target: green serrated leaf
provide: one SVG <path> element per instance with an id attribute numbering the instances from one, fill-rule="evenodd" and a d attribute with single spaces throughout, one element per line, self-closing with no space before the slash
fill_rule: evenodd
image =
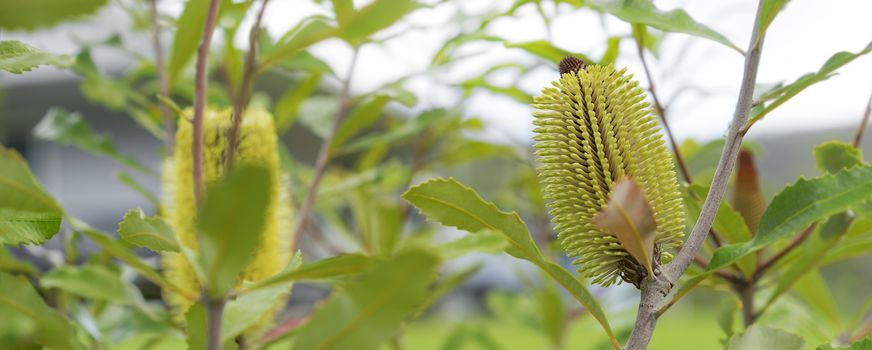
<path id="1" fill-rule="evenodd" d="M 479 41 L 498 42 L 505 42 L 502 38 L 487 34 L 484 31 L 480 30 L 475 32 L 460 34 L 446 41 L 433 57 L 430 65 L 434 67 L 444 65 L 452 61 L 454 52 L 461 46 L 467 43 Z"/>
<path id="2" fill-rule="evenodd" d="M 289 281 L 282 283 L 273 285 L 238 297 L 227 303 L 223 317 L 222 342 L 232 342 L 244 332 L 259 323 L 263 321 L 264 317 L 277 308 L 279 303 L 286 301 L 291 292 L 293 281 Z M 298 253 L 288 265 L 288 270 L 297 269 L 302 261 Z"/>
<path id="3" fill-rule="evenodd" d="M 767 98 L 774 100 L 767 104 L 760 104 L 752 111 L 752 115 L 745 127 L 746 130 L 756 122 L 763 118 L 769 113 L 807 88 L 812 85 L 825 80 L 833 76 L 835 71 L 859 57 L 869 53 L 872 49 L 872 41 L 866 47 L 855 53 L 843 51 L 832 55 L 821 67 L 818 71 L 805 74 L 792 83 L 782 86 L 767 93 Z"/>
<path id="4" fill-rule="evenodd" d="M 525 224 L 516 213 L 500 211 L 492 202 L 485 201 L 473 190 L 452 179 L 433 179 L 410 188 L 402 197 L 416 208 L 430 220 L 473 233 L 487 230 L 501 232 L 509 245 L 505 252 L 520 259 L 529 261 L 541 268 L 551 277 L 559 283 L 585 307 L 601 325 L 617 348 L 621 347 L 615 338 L 604 313 L 595 298 L 577 278 L 561 267 L 546 260 L 532 238 Z"/>
<path id="5" fill-rule="evenodd" d="M 759 17 L 756 28 L 758 41 L 763 38 L 769 26 L 773 21 L 776 16 L 789 1 L 790 0 L 762 0 L 759 5 Z"/>
<path id="6" fill-rule="evenodd" d="M 678 9 L 670 11 L 660 11 L 650 0 L 589 0 L 584 3 L 598 11 L 611 14 L 626 22 L 644 24 L 668 32 L 679 32 L 715 41 L 740 52 L 743 51 L 732 43 L 724 36 L 705 25 L 695 21 L 684 10 Z"/>
<path id="7" fill-rule="evenodd" d="M 63 211 L 57 203 L 42 187 L 31 172 L 27 164 L 18 153 L 0 146 L 0 245 L 41 244 L 55 235 L 60 229 Z"/>
<path id="8" fill-rule="evenodd" d="M 500 211 L 493 203 L 483 200 L 476 192 L 453 179 L 433 179 L 410 188 L 403 196 L 406 201 L 418 208 L 425 217 L 446 226 L 450 226 L 472 233 L 488 230 L 502 233 L 510 245 L 506 252 L 520 259 L 528 260 L 538 265 L 545 261 L 541 253 L 530 235 L 526 226 L 517 213 Z"/>
<path id="9" fill-rule="evenodd" d="M 321 81 L 322 75 L 317 73 L 313 73 L 292 88 L 287 90 L 277 101 L 275 107 L 275 112 L 276 128 L 279 134 L 283 134 L 288 129 L 289 129 L 298 118 L 300 114 L 301 107 L 305 101 L 309 98 L 316 89 Z"/>
<path id="10" fill-rule="evenodd" d="M 365 39 L 371 35 L 394 24 L 410 12 L 419 7 L 418 2 L 411 0 L 376 0 L 368 5 L 352 13 L 347 11 L 349 6 L 344 6 L 346 11 L 340 19 L 337 36 L 350 43 L 355 44 Z"/>
<path id="11" fill-rule="evenodd" d="M 182 71 L 188 63 L 194 56 L 204 29 L 208 12 L 209 0 L 188 0 L 185 4 L 183 11 L 176 22 L 177 24 L 167 64 L 167 73 L 170 86 L 174 85 Z"/>
<path id="12" fill-rule="evenodd" d="M 363 102 L 354 109 L 342 123 L 334 136 L 331 148 L 335 149 L 339 147 L 366 128 L 371 126 L 378 120 L 387 104 L 392 99 L 388 96 L 379 94 Z"/>
<path id="13" fill-rule="evenodd" d="M 336 116 L 339 105 L 338 97 L 330 96 L 317 95 L 305 99 L 301 104 L 299 108 L 299 122 L 313 133 L 321 138 L 325 138 L 330 131 L 332 123 Z"/>
<path id="14" fill-rule="evenodd" d="M 291 29 L 278 40 L 272 51 L 262 53 L 262 61 L 259 67 L 259 71 L 263 71 L 283 60 L 296 54 L 307 47 L 318 42 L 334 36 L 337 30 L 333 25 L 329 19 L 322 16 L 312 16 L 304 19 L 296 26 Z"/>
<path id="15" fill-rule="evenodd" d="M 827 254 L 842 238 L 849 229 L 854 220 L 852 215 L 843 212 L 830 217 L 821 227 L 816 235 L 812 236 L 806 244 L 804 244 L 793 263 L 789 264 L 778 278 L 775 290 L 771 295 L 764 306 L 764 310 L 769 307 L 806 275 L 816 270 L 822 263 Z"/>
<path id="16" fill-rule="evenodd" d="M 151 171 L 132 158 L 122 155 L 117 149 L 115 145 L 107 136 L 96 133 L 82 118 L 79 113 L 70 113 L 60 108 L 51 108 L 35 128 L 33 132 L 37 138 L 53 141 L 61 144 L 74 146 L 94 155 L 107 157 L 138 171 L 145 173 L 151 173 Z"/>
<path id="17" fill-rule="evenodd" d="M 863 159 L 862 150 L 854 147 L 850 144 L 838 141 L 830 141 L 819 145 L 815 146 L 813 153 L 818 170 L 823 174 L 830 173 L 837 173 L 843 169 L 847 169 L 864 163 Z"/>
<path id="18" fill-rule="evenodd" d="M 40 284 L 46 288 L 56 288 L 68 293 L 89 299 L 130 305 L 135 303 L 133 291 L 121 279 L 119 273 L 99 265 L 89 264 L 81 267 L 67 266 L 59 267 L 45 274 L 40 280 Z"/>
<path id="19" fill-rule="evenodd" d="M 74 230 L 82 233 L 89 238 L 104 251 L 110 255 L 124 262 L 144 278 L 163 288 L 182 295 L 191 300 L 196 299 L 197 295 L 191 295 L 186 291 L 171 283 L 167 280 L 151 266 L 133 253 L 126 247 L 112 237 L 105 233 L 93 229 L 85 223 L 71 217 L 70 224 Z"/>
<path id="20" fill-rule="evenodd" d="M 245 269 L 254 252 L 260 244 L 260 238 L 266 217 L 266 212 L 271 186 L 270 175 L 267 168 L 245 165 L 239 167 L 222 182 L 208 189 L 206 193 L 206 200 L 198 217 L 199 241 L 199 261 L 207 278 L 204 284 L 212 298 L 221 298 L 237 284 L 240 275 Z"/>
<path id="21" fill-rule="evenodd" d="M 537 312 L 539 320 L 545 333 L 547 334 L 553 348 L 560 348 L 563 341 L 567 315 L 560 293 L 555 289 L 549 286 L 537 289 L 533 296 L 535 308 Z"/>
<path id="22" fill-rule="evenodd" d="M 431 290 L 426 299 L 426 301 L 421 304 L 413 317 L 415 319 L 419 318 L 425 312 L 435 303 L 440 299 L 465 282 L 479 271 L 484 266 L 480 264 L 476 264 L 463 269 L 441 279 L 436 286 L 436 287 Z"/>
<path id="23" fill-rule="evenodd" d="M 838 332 L 843 329 L 836 304 L 832 294 L 826 283 L 818 269 L 806 274 L 796 282 L 794 290 L 805 303 L 813 310 L 817 320 L 823 319 L 829 324 L 830 328 L 833 332 Z"/>
<path id="24" fill-rule="evenodd" d="M 119 223 L 117 232 L 123 242 L 134 246 L 146 248 L 153 251 L 174 252 L 179 252 L 179 245 L 176 240 L 174 232 L 171 226 L 157 217 L 147 217 L 141 209 L 132 209 L 124 216 L 123 221 Z"/>
<path id="25" fill-rule="evenodd" d="M 849 346 L 845 347 L 834 348 L 828 344 L 824 344 L 817 347 L 816 350 L 872 350 L 872 337 L 868 337 L 855 342 Z"/>
<path id="26" fill-rule="evenodd" d="M 278 63 L 278 67 L 292 71 L 300 71 L 300 70 L 312 73 L 324 73 L 335 76 L 335 74 L 330 66 L 324 61 L 305 50 L 302 50 L 282 60 Z"/>
<path id="27" fill-rule="evenodd" d="M 730 340 L 726 348 L 728 350 L 759 350 L 763 349 L 772 350 L 800 350 L 804 348 L 805 343 L 803 339 L 795 335 L 782 330 L 762 327 L 755 325 L 749 328 L 744 332 L 733 336 Z"/>
<path id="28" fill-rule="evenodd" d="M 52 65 L 58 67 L 69 67 L 75 63 L 74 56 L 54 54 L 42 51 L 20 41 L 14 40 L 5 40 L 0 42 L 0 69 L 15 74 L 20 74 L 42 65 Z"/>
<path id="29" fill-rule="evenodd" d="M 358 280 L 347 285 L 342 290 L 336 291 L 324 305 L 316 311 L 307 324 L 300 329 L 294 349 L 347 349 L 362 350 L 377 349 L 393 334 L 407 316 L 413 313 L 418 305 L 425 300 L 430 283 L 434 280 L 438 259 L 425 251 L 411 250 L 400 253 L 389 260 L 378 263 Z"/>
<path id="30" fill-rule="evenodd" d="M 107 0 L 78 0 L 74 1 L 40 0 L 5 0 L 0 3 L 0 28 L 12 30 L 31 30 L 49 27 L 64 21 L 76 20 L 92 14 L 108 2 Z"/>
<path id="31" fill-rule="evenodd" d="M 194 304 L 189 309 L 185 315 L 186 323 L 187 344 L 189 350 L 206 350 L 207 328 L 207 316 L 206 311 L 202 304 Z"/>
<path id="32" fill-rule="evenodd" d="M 70 349 L 74 350 L 85 349 L 76 339 L 75 330 L 70 322 L 45 303 L 38 293 L 24 276 L 15 276 L 5 273 L 0 273 L 0 313 L 5 318 L 18 318 L 26 320 L 30 323 L 31 335 L 37 343 L 51 349 Z"/>
<path id="33" fill-rule="evenodd" d="M 863 166 L 845 170 L 835 174 L 809 179 L 802 178 L 794 184 L 787 187 L 774 198 L 762 216 L 757 235 L 749 242 L 724 246 L 715 251 L 707 270 L 713 271 L 733 263 L 740 258 L 791 234 L 795 234 L 811 224 L 829 216 L 846 210 L 867 200 L 872 194 L 872 166 Z"/>
<path id="34" fill-rule="evenodd" d="M 159 208 L 161 204 L 156 195 L 149 191 L 144 186 L 139 183 L 131 176 L 127 173 L 122 171 L 116 172 L 116 178 L 123 184 L 132 189 L 143 196 L 147 201 L 155 207 L 153 208 Z"/>
<path id="35" fill-rule="evenodd" d="M 574 53 L 557 47 L 545 40 L 516 43 L 504 42 L 504 46 L 508 48 L 519 48 L 548 61 L 556 65 L 558 63 L 566 56 L 574 56 L 584 61 L 589 64 L 593 64 L 595 61 L 579 53 Z"/>

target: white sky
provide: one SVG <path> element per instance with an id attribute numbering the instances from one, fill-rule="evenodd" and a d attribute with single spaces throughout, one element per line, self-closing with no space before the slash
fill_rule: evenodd
<path id="1" fill-rule="evenodd" d="M 743 58 L 736 52 L 716 43 L 682 34 L 670 34 L 662 45 L 660 59 L 649 59 L 662 100 L 669 101 L 679 87 L 696 87 L 708 93 L 684 92 L 670 107 L 668 114 L 677 138 L 711 139 L 722 135 L 733 110 L 741 76 Z M 827 1 L 793 0 L 771 25 L 764 49 L 758 82 L 791 81 L 808 72 L 815 71 L 831 55 L 839 51 L 858 51 L 872 40 L 872 0 L 837 0 Z M 361 94 L 409 73 L 425 70 L 441 43 L 458 32 L 458 26 L 448 24 L 460 5 L 465 13 L 476 14 L 508 8 L 514 1 L 464 0 L 416 11 L 400 24 L 380 35 L 398 34 L 385 46 L 367 45 L 361 52 L 352 90 Z M 499 44 L 468 44 L 462 52 L 482 52 L 475 57 L 410 82 L 406 87 L 418 95 L 420 103 L 416 110 L 432 107 L 462 105 L 466 115 L 479 117 L 489 122 L 490 136 L 506 133 L 519 140 L 530 140 L 532 125 L 529 107 L 485 91 L 477 91 L 467 98 L 445 84 L 458 83 L 481 72 L 492 64 L 510 61 L 534 64 L 536 59 L 518 49 L 505 49 Z M 756 125 L 750 135 L 820 129 L 857 124 L 872 88 L 872 56 L 864 56 L 841 69 L 839 75 L 806 90 Z M 604 27 L 598 15 L 589 9 L 576 11 L 563 4 L 552 22 L 553 43 L 564 49 L 599 57 L 605 49 L 605 41 L 608 36 L 629 34 L 629 25 L 608 16 Z M 715 29 L 740 47 L 747 47 L 756 0 L 660 0 L 655 2 L 660 9 L 684 8 L 697 20 Z M 22 39 L 40 48 L 74 54 L 78 39 L 110 34 L 130 23 L 119 19 L 120 9 L 107 9 L 93 21 L 35 33 L 0 33 L 2 39 Z M 498 20 L 489 27 L 490 33 L 517 42 L 547 38 L 547 32 L 534 7 L 528 4 L 519 10 L 515 17 Z M 265 20 L 266 27 L 273 36 L 279 36 L 303 18 L 316 13 L 329 14 L 327 7 L 296 0 L 271 0 Z M 351 52 L 349 46 L 338 40 L 329 40 L 312 47 L 311 52 L 329 63 L 340 76 L 345 76 Z M 520 89 L 535 94 L 557 76 L 555 70 L 543 68 L 532 72 L 518 82 Z M 632 41 L 624 40 L 617 65 L 626 67 L 639 78 L 644 78 Z M 51 77 L 52 68 L 42 68 L 36 72 L 19 76 L 0 74 L 0 84 L 8 86 Z M 180 0 L 163 0 L 161 10 L 167 13 L 178 13 L 184 3 Z M 512 73 L 493 76 L 493 83 L 505 83 L 513 80 Z M 97 52 L 98 63 L 111 60 L 112 54 Z M 241 47 L 247 35 L 240 33 L 237 41 Z M 545 11 L 552 15 L 555 10 L 549 3 Z M 427 29 L 410 29 L 409 24 Z M 359 6 L 370 1 L 354 1 Z"/>
<path id="2" fill-rule="evenodd" d="M 660 60 L 650 59 L 662 100 L 670 100 L 678 87 L 686 86 L 698 87 L 709 92 L 705 96 L 691 92 L 683 93 L 670 108 L 668 114 L 676 137 L 709 139 L 721 136 L 732 114 L 741 76 L 743 59 L 739 54 L 717 43 L 680 34 L 672 34 L 662 43 Z M 793 0 L 769 28 L 758 77 L 759 82 L 791 81 L 808 72 L 817 70 L 829 56 L 839 51 L 858 51 L 872 40 L 872 0 L 811 1 Z M 863 56 L 841 69 L 839 75 L 808 89 L 758 123 L 750 134 L 779 133 L 857 124 L 872 88 L 872 56 Z M 459 28 L 440 25 L 451 18 L 456 10 L 456 3 L 415 12 L 404 22 L 433 28 L 428 30 L 408 30 L 383 48 L 372 45 L 362 51 L 354 86 L 355 91 L 367 91 L 408 72 L 424 70 L 443 40 L 456 33 Z M 440 88 L 431 81 L 417 81 L 409 86 L 425 104 L 448 105 L 463 103 L 467 114 L 491 121 L 521 140 L 531 135 L 530 109 L 507 98 L 480 91 L 462 101 L 462 96 Z M 605 49 L 605 39 L 611 35 L 629 34 L 629 25 L 608 17 L 605 33 L 598 14 L 590 10 L 574 11 L 564 4 L 552 24 L 553 41 L 558 47 L 599 57 Z M 658 7 L 666 10 L 681 6 L 697 20 L 708 25 L 724 35 L 739 47 L 747 47 L 756 4 L 754 0 L 711 1 L 707 0 L 670 1 L 656 1 Z M 527 5 L 519 10 L 516 17 L 497 21 L 490 26 L 491 33 L 517 42 L 546 39 L 546 30 L 533 5 Z M 519 59 L 523 62 L 534 62 L 531 58 L 515 49 L 504 49 L 498 44 L 483 44 L 478 49 L 487 51 L 480 57 L 439 72 L 440 81 L 459 82 L 495 62 Z M 280 35 L 303 17 L 324 10 L 316 6 L 304 6 L 298 1 L 278 0 L 271 3 L 266 22 L 271 34 Z M 340 75 L 344 75 L 351 51 L 341 42 L 334 40 L 315 45 L 311 52 L 330 63 Z M 554 71 L 542 69 L 521 80 L 519 88 L 534 94 L 556 76 Z M 640 78 L 644 77 L 631 40 L 624 40 L 617 65 L 626 66 Z M 461 5 L 467 13 L 488 12 L 495 8 L 508 8 L 513 1 L 464 0 Z M 553 13 L 554 9 L 548 5 L 546 12 Z"/>

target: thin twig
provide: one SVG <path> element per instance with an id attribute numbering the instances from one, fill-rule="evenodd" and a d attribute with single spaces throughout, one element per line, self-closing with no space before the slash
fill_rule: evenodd
<path id="1" fill-rule="evenodd" d="M 226 302 L 223 298 L 215 300 L 205 300 L 202 302 L 206 305 L 207 321 L 207 350 L 221 350 L 221 334 L 224 309 Z M 207 294 L 204 293 L 204 299 Z"/>
<path id="2" fill-rule="evenodd" d="M 152 20 L 152 41 L 155 58 L 155 66 L 158 76 L 160 88 L 160 96 L 169 97 L 170 93 L 169 81 L 166 73 L 162 47 L 160 38 L 159 13 L 157 7 L 157 0 L 150 0 L 150 9 Z M 164 122 L 165 142 L 168 155 L 172 155 L 174 148 L 174 119 L 168 107 L 163 103 L 157 103 Z"/>
<path id="3" fill-rule="evenodd" d="M 715 275 L 723 279 L 732 284 L 737 284 L 746 283 L 741 276 L 723 270 L 719 270 L 714 272 Z M 702 257 L 698 255 L 696 255 L 693 260 L 694 264 L 704 269 L 709 265 L 709 261 Z"/>
<path id="4" fill-rule="evenodd" d="M 751 280 L 759 280 L 767 270 L 776 264 L 781 259 L 797 247 L 809 237 L 816 227 L 816 224 L 812 224 L 795 237 L 783 248 L 775 254 L 764 261 L 759 263 Z"/>
<path id="5" fill-rule="evenodd" d="M 868 121 L 872 112 L 872 93 L 867 102 L 865 110 L 860 124 L 857 129 L 853 142 L 853 146 L 856 148 L 859 148 L 866 128 L 868 124 Z"/>
<path id="6" fill-rule="evenodd" d="M 625 350 L 641 350 L 647 348 L 656 325 L 658 308 L 665 299 L 674 284 L 686 270 L 698 252 L 708 233 L 726 189 L 729 178 L 736 163 L 743 135 L 739 132 L 747 121 L 749 116 L 762 48 L 763 38 L 758 38 L 756 29 L 759 23 L 761 5 L 758 6 L 748 51 L 746 55 L 743 77 L 735 111 L 725 140 L 725 144 L 708 194 L 703 204 L 700 215 L 689 237 L 682 248 L 670 264 L 665 267 L 661 276 L 643 279 L 639 310 L 634 328 Z"/>
<path id="7" fill-rule="evenodd" d="M 754 310 L 754 298 L 756 290 L 756 284 L 753 280 L 752 282 L 736 290 L 739 294 L 742 305 L 743 321 L 744 325 L 746 329 L 752 325 L 757 319 L 757 315 Z"/>
<path id="8" fill-rule="evenodd" d="M 327 165 L 331 157 L 331 149 L 334 138 L 344 120 L 348 114 L 351 104 L 350 91 L 350 87 L 356 64 L 359 50 L 355 46 L 346 79 L 342 83 L 339 105 L 336 114 L 330 129 L 321 144 L 315 165 L 313 178 L 308 188 L 306 196 L 297 214 L 298 220 L 292 232 L 292 242 L 291 251 L 294 251 L 298 240 L 302 232 L 305 228 L 316 199 L 318 186 L 326 170 Z"/>
<path id="9" fill-rule="evenodd" d="M 234 166 L 236 151 L 240 141 L 240 128 L 244 111 L 250 100 L 251 93 L 254 75 L 257 69 L 257 44 L 260 34 L 262 20 L 269 0 L 263 0 L 249 35 L 249 49 L 246 57 L 246 61 L 240 88 L 237 92 L 234 102 L 231 127 L 228 133 L 229 141 L 225 156 L 225 172 L 228 172 Z"/>
<path id="10" fill-rule="evenodd" d="M 204 189 L 203 170 L 203 115 L 205 107 L 205 95 L 208 84 L 207 77 L 207 64 L 209 49 L 215 25 L 219 4 L 219 0 L 211 0 L 209 6 L 205 25 L 201 41 L 199 45 L 196 64 L 195 94 L 193 123 L 193 140 L 192 145 L 193 163 L 193 183 L 196 202 L 198 209 L 202 198 L 202 193 Z"/>
<path id="11" fill-rule="evenodd" d="M 643 38 L 638 38 L 636 42 L 639 56 L 649 83 L 649 91 L 654 103 L 654 108 L 662 123 L 666 134 L 673 149 L 674 154 L 680 170 L 684 178 L 687 183 L 693 183 L 691 173 L 682 156 L 678 145 L 667 121 L 664 109 L 657 94 L 655 84 L 644 54 L 644 42 L 642 42 Z"/>
<path id="12" fill-rule="evenodd" d="M 853 343 L 861 339 L 872 332 L 872 317 L 869 317 L 864 323 L 856 333 L 851 336 L 849 342 Z"/>

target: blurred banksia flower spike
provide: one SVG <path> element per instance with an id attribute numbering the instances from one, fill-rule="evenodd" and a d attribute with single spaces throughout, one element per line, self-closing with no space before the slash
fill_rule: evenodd
<path id="1" fill-rule="evenodd" d="M 248 108 L 245 113 L 240 129 L 240 140 L 236 155 L 237 164 L 259 165 L 268 169 L 274 192 L 269 195 L 261 242 L 242 277 L 245 281 L 257 281 L 280 272 L 290 259 L 291 210 L 288 189 L 282 182 L 280 178 L 277 138 L 272 115 L 262 109 Z M 164 215 L 176 233 L 178 241 L 186 248 L 196 251 L 198 244 L 196 227 L 197 209 L 194 197 L 192 173 L 193 164 L 192 153 L 193 127 L 181 117 L 177 134 L 173 158 L 166 161 L 163 173 Z M 231 109 L 221 110 L 207 109 L 204 114 L 203 127 L 204 180 L 208 185 L 223 179 L 225 154 L 228 146 L 227 133 L 231 126 Z M 164 253 L 163 266 L 167 279 L 194 295 L 199 295 L 201 285 L 187 259 L 179 253 Z M 167 299 L 172 306 L 176 315 L 183 315 L 194 302 L 176 294 L 165 291 Z M 192 112 L 188 110 L 186 114 L 190 116 Z"/>
<path id="2" fill-rule="evenodd" d="M 623 280 L 638 285 L 645 276 L 659 273 L 659 264 L 669 257 L 667 251 L 680 246 L 684 228 L 684 212 L 672 158 L 659 131 L 659 126 L 645 100 L 645 93 L 625 70 L 615 70 L 613 66 L 587 65 L 573 57 L 567 57 L 560 64 L 561 77 L 534 99 L 535 148 L 540 162 L 539 173 L 545 197 L 551 200 L 549 206 L 561 245 L 585 277 L 591 277 L 594 283 L 607 286 Z"/>

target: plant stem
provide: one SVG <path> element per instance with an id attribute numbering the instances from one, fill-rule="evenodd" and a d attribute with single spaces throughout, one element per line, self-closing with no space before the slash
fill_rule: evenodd
<path id="1" fill-rule="evenodd" d="M 726 138 L 724 147 L 708 194 L 703 204 L 700 215 L 689 237 L 682 248 L 670 264 L 665 267 L 663 274 L 643 280 L 639 309 L 636 323 L 625 348 L 627 350 L 637 350 L 646 349 L 656 325 L 658 306 L 663 302 L 676 281 L 681 277 L 697 254 L 709 231 L 725 191 L 731 173 L 736 163 L 743 136 L 741 130 L 747 121 L 749 116 L 762 48 L 763 38 L 758 38 L 757 27 L 759 23 L 761 7 L 759 3 L 748 51 L 746 55 L 743 77 L 735 111 Z"/>
<path id="2" fill-rule="evenodd" d="M 206 307 L 207 317 L 207 350 L 221 350 L 221 338 L 223 315 L 226 302 L 223 298 L 216 300 L 207 299 L 208 297 L 204 294 L 204 302 Z"/>
<path id="3" fill-rule="evenodd" d="M 219 0 L 211 0 L 209 6 L 205 25 L 201 41 L 199 45 L 196 64 L 195 91 L 193 126 L 193 140 L 192 145 L 193 163 L 193 183 L 196 203 L 199 208 L 204 188 L 203 175 L 203 116 L 205 105 L 205 94 L 208 86 L 207 75 L 207 66 L 208 54 L 212 36 L 214 30 L 219 4 Z"/>
<path id="4" fill-rule="evenodd" d="M 755 295 L 756 289 L 756 281 L 752 281 L 736 290 L 739 293 L 742 305 L 743 319 L 744 324 L 746 329 L 752 325 L 756 321 L 757 315 L 755 314 L 753 300 Z"/>
<path id="5" fill-rule="evenodd" d="M 691 173 L 682 156 L 678 145 L 667 121 L 664 108 L 657 94 L 655 84 L 644 54 L 644 43 L 642 42 L 643 38 L 635 40 L 641 62 L 649 84 L 649 91 L 654 103 L 654 108 L 662 123 L 666 134 L 672 147 L 674 154 L 680 170 L 684 178 L 687 183 L 693 183 Z"/>
<path id="6" fill-rule="evenodd" d="M 856 148 L 860 147 L 862 139 L 870 117 L 870 114 L 872 114 L 872 93 L 867 102 L 865 110 L 860 124 L 857 129 L 853 142 L 853 146 Z"/>
<path id="7" fill-rule="evenodd" d="M 169 81 L 165 69 L 163 53 L 160 37 L 159 14 L 157 8 L 157 0 L 149 1 L 152 20 L 152 41 L 155 58 L 155 67 L 158 74 L 160 89 L 160 96 L 169 97 L 170 93 Z M 164 122 L 165 142 L 167 149 L 167 154 L 172 155 L 174 148 L 174 119 L 168 107 L 163 103 L 158 102 L 158 106 Z"/>
<path id="8" fill-rule="evenodd" d="M 306 196 L 297 214 L 298 220 L 292 232 L 291 252 L 295 250 L 298 239 L 305 228 L 316 199 L 318 186 L 326 170 L 327 165 L 331 157 L 331 149 L 334 138 L 344 120 L 347 116 L 351 105 L 350 90 L 351 81 L 353 76 L 358 56 L 359 48 L 355 46 L 352 56 L 347 76 L 342 82 L 339 101 L 339 106 L 330 129 L 328 133 L 323 140 L 318 154 L 314 168 L 314 174 L 311 182 L 308 188 Z"/>
<path id="9" fill-rule="evenodd" d="M 781 259 L 807 239 L 815 229 L 816 224 L 812 224 L 791 240 L 787 245 L 774 255 L 761 263 L 759 263 L 752 278 L 755 281 L 760 279 L 766 271 L 777 263 Z"/>
<path id="10" fill-rule="evenodd" d="M 225 155 L 225 173 L 232 169 L 240 139 L 240 129 L 244 111 L 250 100 L 252 86 L 255 73 L 257 69 L 257 44 L 260 34 L 262 19 L 269 0 L 263 0 L 260 9 L 257 14 L 255 21 L 250 31 L 249 40 L 249 47 L 240 87 L 235 97 L 233 106 L 232 123 L 228 133 L 229 143 Z"/>

